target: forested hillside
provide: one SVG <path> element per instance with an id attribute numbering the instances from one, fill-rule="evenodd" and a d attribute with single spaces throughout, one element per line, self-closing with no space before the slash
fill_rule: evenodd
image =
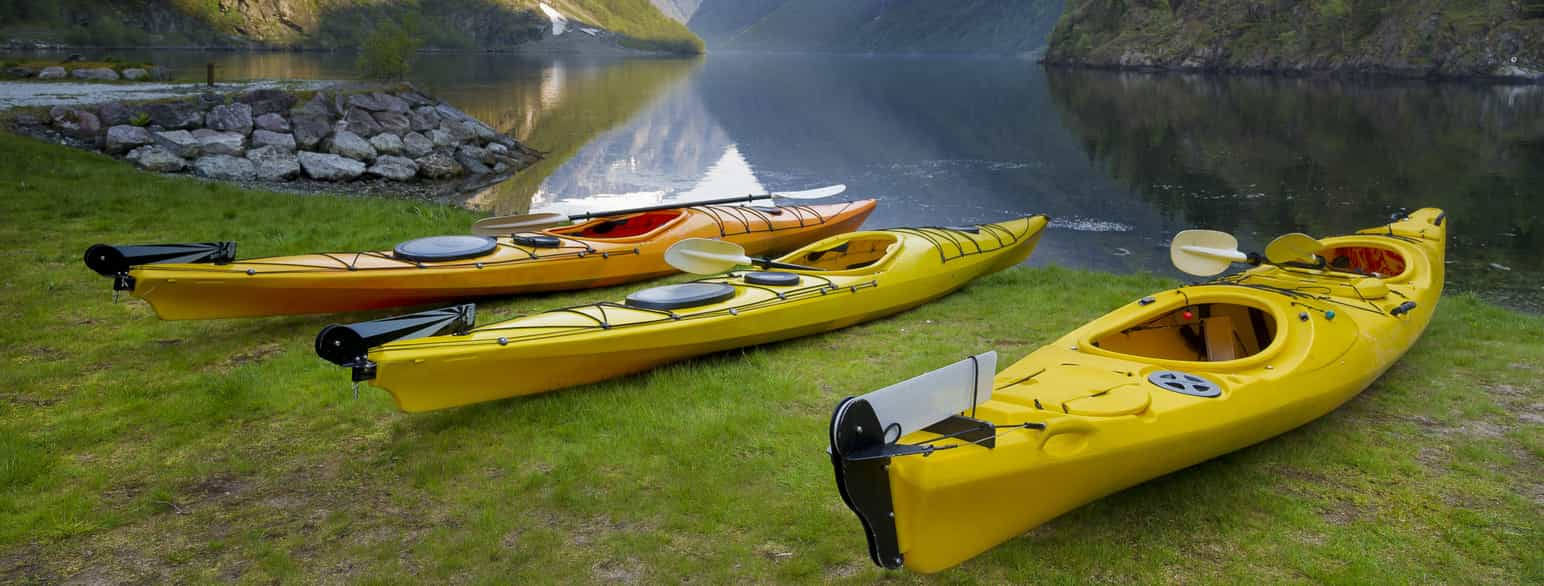
<path id="1" fill-rule="evenodd" d="M 1544 2 L 1533 0 L 1278 0 L 1271 2 L 1244 2 L 1233 0 L 1069 0 L 1065 14 L 1052 36 L 1047 62 L 1107 67 L 1377 74 L 1413 77 L 1438 76 L 1544 78 Z"/>
<path id="2" fill-rule="evenodd" d="M 388 21 L 409 26 L 430 48 L 504 50 L 566 34 L 612 41 L 627 48 L 699 53 L 703 43 L 681 23 L 663 14 L 648 0 L 545 0 L 546 6 L 574 26 L 554 26 L 555 19 L 542 9 L 540 0 L 61 0 L 0 0 L 0 39 L 23 46 L 35 43 L 117 47 L 146 46 L 207 46 L 307 48 L 355 47 L 375 26 Z"/>
<path id="3" fill-rule="evenodd" d="M 714 48 L 747 50 L 866 52 L 888 53 L 907 52 L 962 52 L 1023 53 L 1042 48 L 1062 9 L 1062 0 L 858 0 L 703 0 L 688 24 Z"/>

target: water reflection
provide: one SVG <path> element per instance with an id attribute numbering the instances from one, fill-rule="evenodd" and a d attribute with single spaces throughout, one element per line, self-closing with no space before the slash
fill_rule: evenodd
<path id="1" fill-rule="evenodd" d="M 1412 82 L 1349 83 L 1321 80 L 1173 76 L 1051 71 L 1048 88 L 1066 125 L 1079 135 L 1083 152 L 1114 178 L 1167 215 L 1192 223 L 1254 235 L 1253 243 L 1283 231 L 1298 230 L 1316 234 L 1343 233 L 1403 207 L 1442 206 L 1455 220 L 1450 246 L 1449 285 L 1459 290 L 1473 289 L 1514 304 L 1540 306 L 1543 263 L 1537 254 L 1544 246 L 1540 208 L 1544 194 L 1544 88 L 1533 86 L 1482 86 Z"/>

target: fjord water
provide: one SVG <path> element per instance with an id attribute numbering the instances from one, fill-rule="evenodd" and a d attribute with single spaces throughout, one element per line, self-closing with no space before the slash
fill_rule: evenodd
<path id="1" fill-rule="evenodd" d="M 724 54 L 692 59 L 437 54 L 420 56 L 411 80 L 549 154 L 547 159 L 509 181 L 461 200 L 462 204 L 505 214 L 540 210 L 576 211 L 845 183 L 850 196 L 882 200 L 868 226 L 955 225 L 1047 212 L 1056 219 L 1031 263 L 1178 275 L 1167 261 L 1167 239 L 1179 229 L 1202 227 L 1231 231 L 1254 251 L 1284 232 L 1334 235 L 1381 222 L 1401 208 L 1444 207 L 1454 221 L 1449 251 L 1449 289 L 1474 291 L 1504 304 L 1538 311 L 1544 302 L 1544 87 L 1377 80 L 1344 81 L 1051 70 L 1024 59 Z M 167 53 L 151 56 L 199 76 L 205 59 L 217 60 L 222 78 L 349 78 L 352 55 L 322 53 Z"/>

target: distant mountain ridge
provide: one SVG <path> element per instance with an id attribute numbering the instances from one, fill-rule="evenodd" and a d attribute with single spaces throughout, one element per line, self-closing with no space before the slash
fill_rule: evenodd
<path id="1" fill-rule="evenodd" d="M 1063 0 L 702 0 L 687 23 L 712 49 L 878 53 L 1027 53 L 1043 48 L 1061 13 Z"/>
<path id="2" fill-rule="evenodd" d="M 410 23 L 430 48 L 508 50 L 555 41 L 566 47 L 605 46 L 683 53 L 701 53 L 703 42 L 679 21 L 668 16 L 648 0 L 438 0 L 431 2 L 384 2 L 376 0 L 7 0 L 0 3 L 0 36 L 14 45 L 43 44 L 124 47 L 147 46 L 206 46 L 334 49 L 355 46 L 382 22 Z M 671 0 L 684 7 L 694 0 Z"/>
<path id="3" fill-rule="evenodd" d="M 1495 77 L 1544 81 L 1544 3 L 1536 0 L 1277 0 L 1270 2 L 1240 2 L 1229 0 L 1114 2 L 1107 0 L 1069 0 L 1045 58 L 1048 63 L 1099 67 L 1319 74 L 1366 74 L 1405 77 Z"/>

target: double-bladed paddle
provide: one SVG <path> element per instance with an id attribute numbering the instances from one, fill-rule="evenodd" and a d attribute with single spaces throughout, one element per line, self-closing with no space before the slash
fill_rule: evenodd
<path id="1" fill-rule="evenodd" d="M 825 187 L 801 191 L 775 192 L 701 201 L 671 203 L 643 207 L 568 215 L 553 212 L 489 217 L 476 221 L 471 228 L 473 234 L 484 236 L 499 236 L 525 231 L 532 231 L 562 225 L 569 222 L 589 219 L 602 216 L 620 215 L 704 205 L 746 203 L 767 199 L 778 198 L 800 200 L 820 199 L 837 195 L 847 190 L 845 185 L 839 184 Z"/>
<path id="2" fill-rule="evenodd" d="M 689 238 L 677 242 L 666 251 L 665 259 L 668 264 L 682 271 L 695 274 L 714 274 L 726 272 L 737 266 L 745 265 L 798 270 L 821 270 L 814 267 L 778 262 L 762 258 L 755 258 L 747 256 L 743 247 L 733 242 L 701 238 Z"/>
<path id="3" fill-rule="evenodd" d="M 1284 235 L 1272 241 L 1267 247 L 1263 259 L 1258 253 L 1246 253 L 1237 249 L 1238 243 L 1234 236 L 1225 232 L 1210 230 L 1185 230 L 1176 235 L 1171 244 L 1171 260 L 1175 267 L 1188 274 L 1199 276 L 1212 276 L 1223 272 L 1233 263 L 1285 265 L 1295 263 L 1311 264 L 1318 261 L 1317 252 L 1324 247 L 1323 243 L 1305 234 L 1295 233 Z"/>

